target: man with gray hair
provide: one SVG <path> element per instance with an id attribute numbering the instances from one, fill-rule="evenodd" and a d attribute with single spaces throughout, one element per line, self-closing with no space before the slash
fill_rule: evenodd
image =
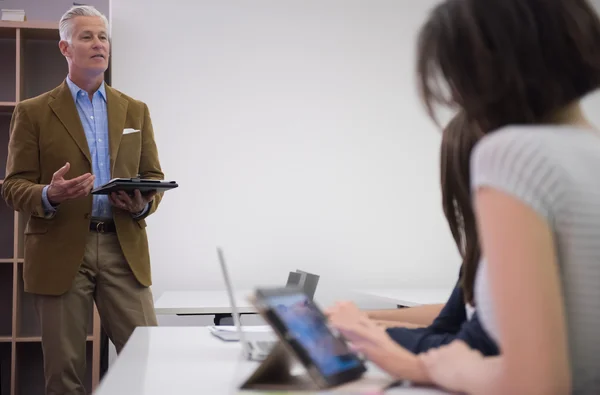
<path id="1" fill-rule="evenodd" d="M 17 104 L 13 114 L 5 179 L 1 193 L 9 205 L 28 217 L 25 233 L 24 279 L 25 291 L 33 294 L 41 326 L 46 395 L 86 394 L 84 386 L 88 321 L 95 300 L 105 332 L 120 352 L 135 327 L 157 325 L 151 292 L 151 272 L 145 218 L 156 210 L 162 196 L 155 193 L 143 195 L 137 190 L 132 197 L 122 191 L 108 196 L 90 195 L 91 189 L 118 177 L 127 178 L 163 179 L 148 109 L 146 105 L 104 84 L 104 74 L 108 66 L 110 51 L 109 29 L 107 18 L 91 6 L 75 6 L 65 13 L 60 22 L 60 50 L 68 62 L 68 75 L 63 83 L 51 91 Z"/>

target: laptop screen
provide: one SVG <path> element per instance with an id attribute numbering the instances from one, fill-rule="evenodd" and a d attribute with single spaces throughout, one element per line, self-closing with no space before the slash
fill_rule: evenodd
<path id="1" fill-rule="evenodd" d="M 288 334 L 294 338 L 308 354 L 315 365 L 324 376 L 331 376 L 358 367 L 361 363 L 357 356 L 348 348 L 344 341 L 334 336 L 327 325 L 325 318 L 316 305 L 309 300 L 305 294 L 301 293 L 271 296 L 265 300 L 288 330 Z"/>

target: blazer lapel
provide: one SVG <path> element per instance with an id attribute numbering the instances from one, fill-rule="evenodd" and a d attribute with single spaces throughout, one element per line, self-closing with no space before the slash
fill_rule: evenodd
<path id="1" fill-rule="evenodd" d="M 122 97 L 119 93 L 107 85 L 105 87 L 107 98 L 108 124 L 109 133 L 111 174 L 113 174 L 115 163 L 125 124 L 128 105 L 128 101 Z"/>
<path id="2" fill-rule="evenodd" d="M 76 143 L 91 165 L 91 157 L 86 137 L 71 93 L 65 81 L 50 95 L 55 99 L 49 102 L 49 105 Z"/>

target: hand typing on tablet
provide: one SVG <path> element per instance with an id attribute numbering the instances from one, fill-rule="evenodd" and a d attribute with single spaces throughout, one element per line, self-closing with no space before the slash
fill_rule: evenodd
<path id="1" fill-rule="evenodd" d="M 129 196 L 125 191 L 119 191 L 118 193 L 114 192 L 109 195 L 109 200 L 111 204 L 115 207 L 129 212 L 133 214 L 137 214 L 143 211 L 147 204 L 153 199 L 156 194 L 156 190 L 146 195 L 142 195 L 140 191 L 136 189 L 133 197 Z"/>
<path id="2" fill-rule="evenodd" d="M 427 382 L 428 380 L 424 367 L 416 356 L 396 343 L 387 333 L 385 328 L 371 319 L 354 304 L 350 302 L 341 302 L 328 309 L 328 317 L 331 324 L 350 342 L 353 349 L 361 353 L 372 362 L 391 375 L 397 378 L 408 378 L 416 382 Z"/>

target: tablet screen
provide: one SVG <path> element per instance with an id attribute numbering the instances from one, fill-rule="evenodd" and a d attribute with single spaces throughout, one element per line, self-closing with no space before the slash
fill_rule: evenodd
<path id="1" fill-rule="evenodd" d="M 344 341 L 334 336 L 327 325 L 325 318 L 318 308 L 302 293 L 270 296 L 265 300 L 279 319 L 287 328 L 289 335 L 294 338 L 309 355 L 314 364 L 324 376 L 331 376 L 358 367 L 361 363 L 357 356 L 348 348 Z"/>

